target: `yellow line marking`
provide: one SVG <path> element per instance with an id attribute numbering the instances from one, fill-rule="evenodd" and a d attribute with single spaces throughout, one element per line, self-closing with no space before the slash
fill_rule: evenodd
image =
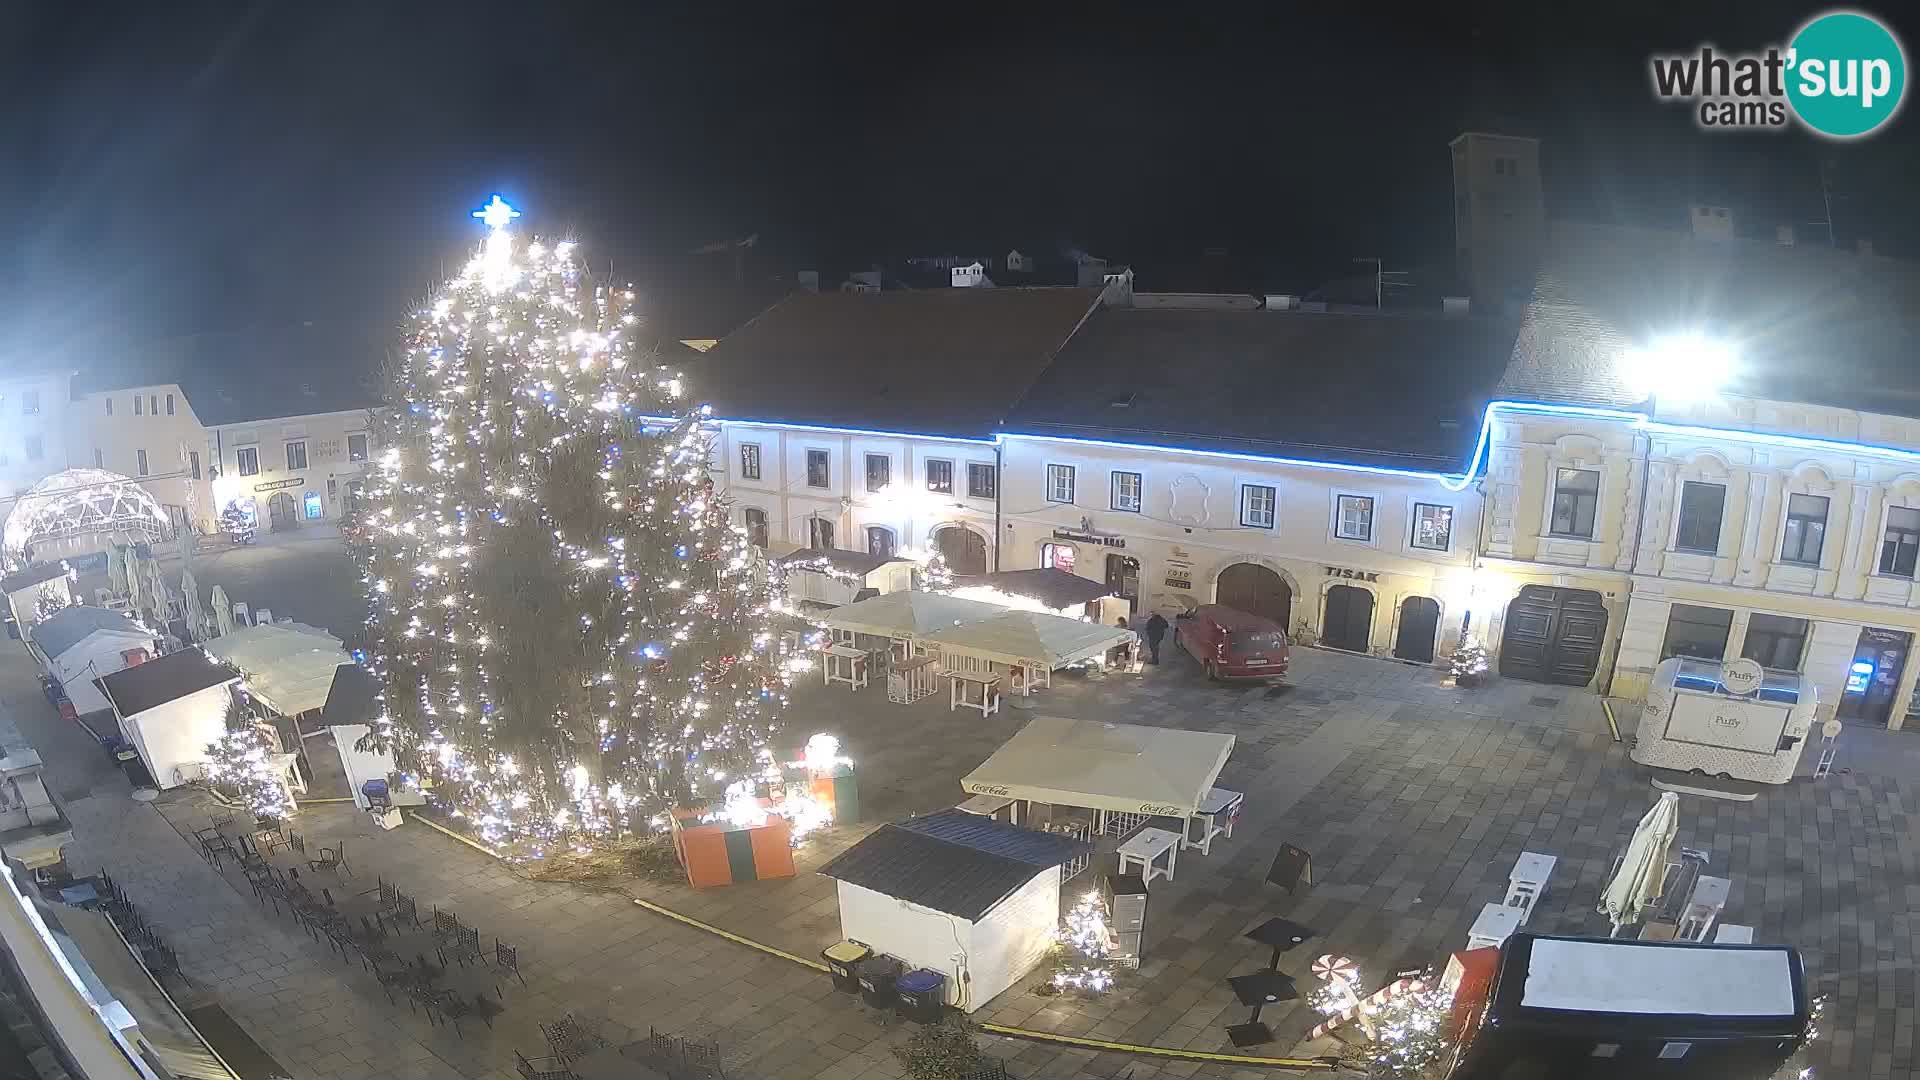
<path id="1" fill-rule="evenodd" d="M 1336 1066 L 1310 1059 L 1278 1058 L 1218 1053 L 1110 1042 L 993 1024 L 976 1024 L 980 1030 L 1008 1037 L 1114 1052 L 1130 1053 L 1172 1059 L 1315 1071 L 1332 1071 Z M 628 898 L 640 908 L 735 943 L 822 973 L 832 970 L 825 964 L 753 940 L 647 900 L 628 894 Z M 506 861 L 498 852 L 418 814 L 408 813 L 409 818 L 499 861 Z"/>
<path id="2" fill-rule="evenodd" d="M 298 805 L 302 805 L 336 803 L 348 803 L 356 801 L 350 797 L 326 797 L 324 798 L 302 798 L 298 800 Z"/>
<path id="3" fill-rule="evenodd" d="M 1603 696 L 1601 703 L 1607 722 L 1611 732 L 1613 741 L 1617 743 L 1622 741 L 1618 726 L 1608 701 Z"/>

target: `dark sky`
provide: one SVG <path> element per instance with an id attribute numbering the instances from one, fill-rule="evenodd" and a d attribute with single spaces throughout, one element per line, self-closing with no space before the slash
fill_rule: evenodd
<path id="1" fill-rule="evenodd" d="M 1543 137 L 1550 207 L 1561 216 L 1677 226 L 1690 199 L 1724 200 L 1755 228 L 1819 218 L 1818 167 L 1830 162 L 1842 239 L 1870 234 L 1883 252 L 1920 253 L 1910 182 L 1917 156 L 1913 114 L 1870 141 L 1840 146 L 1793 134 L 1704 136 L 1683 109 L 1655 104 L 1644 72 L 1648 52 L 1713 42 L 1734 49 L 1781 41 L 1820 5 L 1748 3 L 1731 12 L 1663 13 L 1674 4 L 1606 3 L 1570 22 L 1550 5 L 1064 5 L 1048 16 L 985 4 L 727 6 L 723 17 L 660 5 L 352 3 L 12 4 L 0 53 L 0 181 L 11 239 L 0 272 L 11 306 L 0 365 L 55 349 L 83 363 L 126 362 L 142 340 L 304 322 L 386 328 L 477 235 L 465 212 L 499 189 L 543 232 L 577 232 L 596 258 L 649 256 L 758 231 L 768 251 L 824 260 L 998 246 L 1075 247 L 1146 266 L 1221 246 L 1303 277 L 1361 254 L 1411 263 L 1444 256 L 1451 244 L 1446 141 L 1467 122 L 1498 123 Z"/>

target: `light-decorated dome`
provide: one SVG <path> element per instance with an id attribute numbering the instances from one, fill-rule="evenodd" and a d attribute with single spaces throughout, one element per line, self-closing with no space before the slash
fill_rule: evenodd
<path id="1" fill-rule="evenodd" d="M 19 557 L 30 546 L 41 542 L 90 535 L 153 542 L 163 538 L 170 522 L 166 511 L 138 482 L 126 476 L 101 469 L 82 468 L 63 471 L 46 477 L 20 496 L 7 516 L 0 542 L 10 556 Z"/>

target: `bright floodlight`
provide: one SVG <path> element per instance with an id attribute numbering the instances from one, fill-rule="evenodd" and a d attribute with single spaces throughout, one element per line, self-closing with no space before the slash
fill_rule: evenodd
<path id="1" fill-rule="evenodd" d="M 1633 393 L 1675 402 L 1699 400 L 1717 395 L 1733 376 L 1736 355 L 1730 346 L 1697 334 L 1687 334 L 1659 338 L 1643 349 L 1632 350 L 1623 357 L 1620 367 L 1621 379 Z"/>

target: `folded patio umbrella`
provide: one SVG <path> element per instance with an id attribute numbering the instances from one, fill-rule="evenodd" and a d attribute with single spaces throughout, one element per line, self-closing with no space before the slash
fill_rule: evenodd
<path id="1" fill-rule="evenodd" d="M 215 627 L 218 635 L 223 636 L 234 632 L 235 626 L 233 610 L 223 586 L 216 585 L 211 589 L 210 602 L 213 612 Z"/>
<path id="2" fill-rule="evenodd" d="M 186 620 L 191 638 L 197 643 L 206 636 L 205 615 L 199 596 L 197 582 L 190 569 L 183 569 L 180 586 L 186 614 Z"/>
<path id="3" fill-rule="evenodd" d="M 1678 829 L 1678 802 L 1676 793 L 1666 792 L 1642 818 L 1633 834 L 1618 869 L 1603 891 L 1598 910 L 1610 919 L 1614 936 L 1624 925 L 1641 920 L 1648 906 L 1661 897 L 1668 853 Z"/>

